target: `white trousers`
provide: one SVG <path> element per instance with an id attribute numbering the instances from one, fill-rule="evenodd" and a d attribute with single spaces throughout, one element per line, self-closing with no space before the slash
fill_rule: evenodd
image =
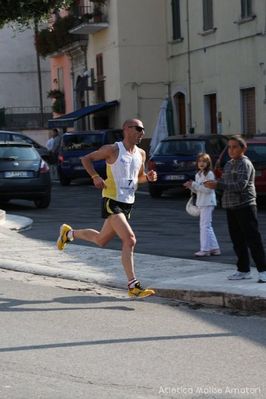
<path id="1" fill-rule="evenodd" d="M 200 207 L 200 250 L 203 251 L 210 251 L 214 249 L 218 249 L 219 247 L 215 234 L 212 227 L 212 215 L 214 208 L 213 206 L 203 206 L 205 207 Z"/>

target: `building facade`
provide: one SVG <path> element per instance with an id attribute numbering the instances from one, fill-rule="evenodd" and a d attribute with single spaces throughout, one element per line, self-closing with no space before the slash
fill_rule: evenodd
<path id="1" fill-rule="evenodd" d="M 66 112 L 96 104 L 113 103 L 115 99 L 119 105 L 93 113 L 88 112 L 88 116 L 82 119 L 82 128 L 118 128 L 126 118 L 135 117 L 142 119 L 145 125 L 147 138 L 151 138 L 163 100 L 167 98 L 172 108 L 173 126 L 169 134 L 205 133 L 210 134 L 231 134 L 240 133 L 251 135 L 266 132 L 266 2 L 261 0 L 81 0 L 70 11 L 76 18 L 69 31 L 73 42 L 63 49 L 64 57 L 68 57 L 69 66 L 62 71 L 62 63 L 55 62 L 52 66 L 53 81 L 58 80 L 55 76 L 64 76 L 64 88 L 68 103 Z M 54 55 L 53 60 L 62 55 L 62 49 Z M 67 85 L 67 78 L 73 83 Z"/>
<path id="2" fill-rule="evenodd" d="M 174 111 L 176 132 L 184 134 L 189 132 L 202 133 L 214 133 L 231 134 L 240 133 L 251 135 L 266 132 L 266 6 L 266 2 L 261 0 L 204 0 L 200 1 L 190 0 L 173 0 L 168 2 L 168 56 L 171 85 L 171 94 Z"/>
<path id="3" fill-rule="evenodd" d="M 50 88 L 50 70 L 49 61 L 37 57 L 34 41 L 34 29 L 26 29 L 22 31 L 16 30 L 6 25 L 0 32 L 0 110 L 0 129 L 14 129 L 18 130 L 42 128 L 51 116 L 51 108 L 50 101 L 47 97 L 47 93 Z"/>
<path id="4" fill-rule="evenodd" d="M 112 0 L 88 1 L 83 0 L 71 12 L 79 18 L 70 31 L 73 38 L 78 35 L 87 41 L 86 52 L 86 59 L 82 59 L 79 65 L 72 62 L 73 104 L 73 110 L 77 109 L 82 103 L 78 100 L 78 96 L 82 97 L 84 106 L 107 102 L 118 101 L 118 106 L 95 113 L 89 116 L 89 126 L 95 128 L 119 128 L 126 118 L 137 117 L 142 119 L 146 127 L 148 138 L 151 136 L 162 101 L 169 93 L 170 88 L 168 77 L 166 11 L 165 0 Z M 96 4 L 98 8 L 97 15 L 95 11 Z M 87 78 L 87 85 L 82 83 Z"/>

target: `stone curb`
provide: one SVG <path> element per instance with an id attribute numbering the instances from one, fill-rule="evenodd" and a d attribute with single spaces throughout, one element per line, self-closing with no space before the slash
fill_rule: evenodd
<path id="1" fill-rule="evenodd" d="M 6 212 L 4 210 L 0 209 L 0 224 L 4 224 L 6 219 Z"/>
<path id="2" fill-rule="evenodd" d="M 208 306 L 212 306 L 225 308 L 242 311 L 258 313 L 266 312 L 266 299 L 261 297 L 255 296 L 246 296 L 235 294 L 219 292 L 211 291 L 188 290 L 176 289 L 178 290 L 171 289 L 167 289 L 153 288 L 156 290 L 156 294 L 161 297 L 175 299 L 182 301 L 186 303 L 191 303 Z"/>
<path id="3" fill-rule="evenodd" d="M 70 271 L 66 271 L 64 270 L 63 272 L 59 271 L 47 266 L 48 267 L 36 266 L 29 266 L 25 267 L 25 266 L 16 265 L 0 264 L 0 269 L 10 270 L 18 272 L 28 273 L 36 275 L 40 275 L 49 277 L 58 278 L 69 280 L 73 280 L 88 283 L 97 283 L 97 280 L 93 280 L 92 278 L 88 278 L 86 274 L 84 273 L 77 273 Z"/>
<path id="4" fill-rule="evenodd" d="M 165 298 L 178 300 L 188 304 L 195 304 L 205 306 L 224 308 L 239 311 L 250 312 L 260 314 L 266 312 L 266 299 L 255 296 L 248 296 L 212 291 L 193 290 L 175 289 L 163 289 L 154 287 L 150 287 L 156 291 L 156 296 Z M 86 273 L 78 273 L 71 271 L 59 271 L 50 267 L 34 266 L 12 265 L 4 264 L 0 266 L 1 269 L 34 274 L 35 275 L 40 275 L 50 277 L 77 281 L 85 283 L 92 283 L 99 284 L 98 280 L 87 277 Z M 107 281 L 100 284 L 106 287 L 117 288 L 122 289 L 123 287 Z"/>
<path id="5" fill-rule="evenodd" d="M 5 218 L 1 223 L 1 219 L 0 222 L 1 227 L 8 228 L 6 229 L 17 231 L 17 232 L 24 231 L 32 228 L 33 220 L 27 217 L 20 216 L 8 214 L 7 215 L 6 213 Z"/>

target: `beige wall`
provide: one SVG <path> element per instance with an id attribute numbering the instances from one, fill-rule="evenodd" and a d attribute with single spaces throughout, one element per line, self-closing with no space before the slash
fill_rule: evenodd
<path id="1" fill-rule="evenodd" d="M 113 0 L 109 3 L 109 28 L 90 36 L 88 50 L 88 65 L 95 68 L 95 57 L 97 53 L 103 53 L 104 72 L 106 79 L 105 92 L 107 101 L 118 99 L 120 103 L 119 111 L 116 115 L 116 127 L 120 126 L 125 119 L 131 117 L 138 117 L 144 120 L 147 131 L 147 136 L 151 136 L 163 98 L 167 95 L 168 89 L 167 85 L 168 81 L 166 50 L 166 31 L 165 0 Z"/>

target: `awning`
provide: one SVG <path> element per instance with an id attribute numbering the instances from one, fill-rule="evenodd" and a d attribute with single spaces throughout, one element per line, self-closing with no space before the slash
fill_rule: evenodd
<path id="1" fill-rule="evenodd" d="M 74 122 L 79 119 L 87 115 L 102 111 L 107 109 L 118 105 L 118 100 L 113 100 L 115 101 L 106 102 L 93 105 L 82 108 L 70 113 L 57 118 L 52 119 L 48 120 L 48 128 L 72 127 L 74 126 Z"/>

